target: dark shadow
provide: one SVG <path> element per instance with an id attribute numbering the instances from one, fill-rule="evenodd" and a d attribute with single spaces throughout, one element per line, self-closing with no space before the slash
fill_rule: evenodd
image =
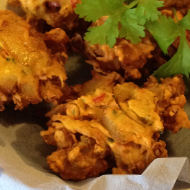
<path id="1" fill-rule="evenodd" d="M 82 56 L 76 53 L 72 52 L 71 51 L 68 55 L 69 58 L 67 62 L 66 63 L 65 68 L 67 75 L 68 78 L 66 82 L 67 82 L 68 86 L 69 85 L 81 84 L 91 79 L 92 78 L 91 71 L 93 68 L 93 67 L 85 62 L 85 58 Z"/>
<path id="2" fill-rule="evenodd" d="M 189 146 L 190 146 L 189 142 L 190 130 L 188 129 L 182 128 L 178 133 L 174 134 L 171 134 L 173 133 L 169 131 L 165 131 L 163 135 L 162 134 L 160 139 L 165 141 L 166 143 L 166 148 L 168 151 L 169 158 L 170 157 L 188 157 L 190 160 L 190 150 Z"/>
<path id="3" fill-rule="evenodd" d="M 166 148 L 168 152 L 168 154 L 169 156 L 174 154 L 174 148 L 176 147 L 173 147 L 171 141 L 170 143 L 170 139 L 172 136 L 173 135 L 171 131 L 165 130 L 163 134 L 160 136 L 159 140 L 163 140 L 166 144 Z"/>
<path id="4" fill-rule="evenodd" d="M 22 125 L 16 132 L 16 138 L 11 144 L 11 145 L 15 150 L 20 157 L 26 164 L 31 166 L 39 170 L 43 171 L 45 170 L 49 172 L 48 166 L 47 164 L 46 157 L 56 150 L 56 147 L 45 144 L 41 136 L 40 135 L 40 131 L 42 131 L 42 128 L 39 126 L 35 124 L 27 124 L 29 123 Z"/>
<path id="5" fill-rule="evenodd" d="M 184 189 L 189 189 L 190 187 L 190 183 L 188 183 L 177 180 L 175 184 L 173 189 L 175 190 L 179 190 L 183 188 Z"/>
<path id="6" fill-rule="evenodd" d="M 2 174 L 3 174 L 4 170 L 1 166 L 0 169 L 0 178 Z"/>
<path id="7" fill-rule="evenodd" d="M 5 110 L 2 112 L 0 112 L 0 122 L 4 127 L 8 127 L 13 126 L 17 124 L 26 123 L 30 123 L 28 124 L 34 123 L 38 124 L 44 128 L 46 129 L 46 124 L 48 120 L 49 119 L 45 117 L 45 114 L 51 109 L 51 105 L 44 102 L 43 102 L 36 105 L 30 105 L 22 110 L 14 110 L 15 105 L 12 104 L 10 105 L 5 106 Z"/>
<path id="8" fill-rule="evenodd" d="M 166 149 L 168 150 L 168 155 L 171 157 L 175 156 L 176 157 L 188 157 L 190 160 L 190 148 L 189 150 L 190 143 L 189 139 L 190 135 L 190 130 L 188 129 L 182 128 L 180 131 L 175 134 L 171 134 L 173 133 L 170 131 L 165 130 L 164 132 L 165 133 L 161 135 L 160 139 L 164 141 L 165 141 L 166 145 Z M 187 101 L 186 106 L 185 104 L 184 109 L 187 114 L 190 120 L 190 96 L 187 96 L 186 94 Z"/>

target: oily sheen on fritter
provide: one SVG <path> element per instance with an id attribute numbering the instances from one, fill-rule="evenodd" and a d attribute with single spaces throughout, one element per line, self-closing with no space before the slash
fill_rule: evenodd
<path id="1" fill-rule="evenodd" d="M 159 140 L 160 134 L 164 129 L 168 129 L 175 133 L 182 127 L 190 128 L 190 122 L 186 114 L 183 109 L 184 104 L 186 100 L 183 94 L 184 85 L 181 75 L 171 78 L 167 78 L 160 83 L 153 77 L 150 78 L 143 88 L 141 88 L 131 82 L 125 83 L 122 80 L 118 81 L 119 77 L 118 73 L 111 73 L 105 76 L 93 72 L 93 79 L 80 86 L 73 87 L 81 95 L 78 99 L 67 102 L 69 103 L 59 105 L 50 111 L 47 115 L 51 119 L 48 123 L 48 130 L 40 132 L 46 143 L 57 146 L 57 151 L 53 152 L 47 159 L 50 168 L 55 172 L 60 174 L 63 179 L 81 180 L 87 178 L 97 176 L 111 168 L 113 174 L 141 174 L 149 164 L 156 158 L 167 157 L 167 152 L 165 142 Z M 98 85 L 94 88 L 93 83 Z M 184 122 L 179 123 L 180 120 Z"/>
<path id="2" fill-rule="evenodd" d="M 64 89 L 66 86 L 64 82 L 66 79 L 66 75 L 65 71 L 63 67 L 63 59 L 57 54 L 51 54 L 51 50 L 47 48 L 45 43 L 38 33 L 30 27 L 30 25 L 23 20 L 17 15 L 10 11 L 0 11 L 0 80 L 0 110 L 2 111 L 4 108 L 4 104 L 8 102 L 13 101 L 15 105 L 15 109 L 22 109 L 31 103 L 36 104 L 44 100 L 48 102 L 55 102 L 60 98 L 64 97 Z"/>

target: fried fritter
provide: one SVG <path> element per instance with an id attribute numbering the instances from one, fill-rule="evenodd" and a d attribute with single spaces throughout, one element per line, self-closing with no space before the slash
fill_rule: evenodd
<path id="1" fill-rule="evenodd" d="M 182 11 L 182 13 L 183 13 L 187 12 L 190 7 L 190 0 L 163 0 L 164 2 L 165 7 L 171 8 L 174 7 L 177 9 Z"/>
<path id="2" fill-rule="evenodd" d="M 120 84 L 124 82 L 124 79 L 119 74 L 115 72 L 109 73 L 106 75 L 99 74 L 99 73 L 93 70 L 91 73 L 92 73 L 92 79 L 83 84 L 79 84 L 74 86 L 73 89 L 78 95 L 79 96 L 86 95 L 94 93 L 97 88 L 105 89 L 107 91 L 112 91 L 112 89 L 117 83 L 121 83 Z"/>
<path id="3" fill-rule="evenodd" d="M 9 4 L 13 6 L 21 6 L 26 13 L 27 19 L 29 23 L 40 20 L 40 19 L 45 20 L 48 24 L 54 28 L 61 28 L 70 30 L 75 26 L 77 25 L 78 16 L 75 14 L 74 10 L 76 6 L 77 3 L 80 3 L 80 0 L 60 0 L 56 1 L 48 0 L 9 0 Z"/>
<path id="4" fill-rule="evenodd" d="M 86 95 L 90 95 L 94 93 L 98 88 L 106 90 L 108 92 L 112 92 L 112 88 L 117 84 L 121 84 L 125 81 L 124 80 L 118 73 L 114 72 L 110 73 L 107 75 L 103 75 L 99 73 L 92 70 L 92 79 L 82 84 L 78 84 L 72 87 L 71 86 L 72 95 L 74 96 L 70 96 L 68 97 L 72 100 L 76 99 L 81 96 Z M 55 114 L 59 113 L 61 114 L 65 114 L 65 112 L 62 113 L 63 110 L 65 110 L 65 104 L 59 104 L 46 114 L 46 116 L 50 118 Z M 67 101 L 69 101 L 68 99 Z"/>
<path id="5" fill-rule="evenodd" d="M 184 96 L 185 90 L 185 86 L 182 75 L 178 75 L 172 78 L 161 79 L 161 83 L 158 83 L 158 82 L 154 77 L 150 76 L 147 83 L 144 84 L 144 87 L 148 89 L 155 94 L 156 102 L 156 111 L 160 116 L 163 121 L 164 126 L 165 128 L 170 130 L 174 133 L 178 132 L 182 127 L 185 128 L 190 128 L 190 122 L 187 115 L 184 110 L 183 108 L 186 103 L 186 97 Z"/>
<path id="6" fill-rule="evenodd" d="M 100 72 L 105 74 L 110 72 L 115 71 L 119 73 L 124 73 L 124 78 L 128 80 L 135 79 L 140 79 L 142 75 L 141 72 L 142 68 L 144 67 L 147 62 L 147 60 L 151 59 L 153 57 L 152 52 L 154 51 L 157 44 L 150 39 L 152 38 L 150 34 L 146 33 L 148 34 L 143 38 L 142 37 L 142 41 L 136 44 L 132 44 L 130 41 L 123 38 L 118 38 L 116 44 L 111 48 L 107 45 L 98 45 L 100 44 L 91 45 L 86 41 L 84 41 L 84 46 L 85 50 L 84 54 L 89 58 L 85 61 L 92 65 L 96 71 Z M 98 26 L 104 23 L 107 18 L 108 17 L 103 17 L 91 25 L 94 26 Z M 77 39 L 73 38 L 73 41 L 79 41 L 79 39 Z"/>
<path id="7" fill-rule="evenodd" d="M 47 114 L 51 119 L 48 123 L 48 130 L 40 133 L 47 144 L 57 145 L 58 150 L 47 158 L 50 168 L 55 172 L 59 173 L 63 179 L 70 179 L 79 180 L 91 177 L 97 176 L 101 173 L 106 171 L 110 166 L 112 169 L 112 173 L 119 174 L 123 174 L 142 173 L 147 166 L 156 158 L 161 157 L 167 157 L 167 152 L 164 142 L 158 139 L 164 128 L 161 120 L 156 110 L 156 101 L 154 93 L 147 89 L 139 87 L 133 83 L 128 83 L 118 84 L 108 88 L 99 83 L 100 88 L 93 90 L 91 89 L 86 91 L 87 95 L 83 94 L 80 98 L 58 106 Z M 93 79 L 88 83 L 92 84 Z M 88 86 L 87 82 L 84 86 Z M 81 94 L 85 92 L 83 90 Z"/>
<path id="8" fill-rule="evenodd" d="M 22 109 L 28 105 L 29 103 L 36 104 L 42 101 L 43 99 L 48 102 L 55 102 L 59 99 L 64 97 L 64 89 L 66 86 L 64 82 L 66 79 L 66 74 L 63 66 L 63 62 L 55 55 L 51 54 L 51 50 L 47 48 L 43 40 L 37 32 L 31 28 L 29 24 L 28 24 L 17 15 L 10 11 L 0 11 L 0 80 L 0 110 L 2 111 L 4 108 L 4 103 L 11 101 L 13 101 L 16 105 L 15 109 Z"/>
<path id="9" fill-rule="evenodd" d="M 92 45 L 87 41 L 84 41 L 78 33 L 72 38 L 73 48 L 74 51 L 82 51 L 87 57 L 86 63 L 93 65 L 95 71 L 105 74 L 109 73 L 114 71 L 121 74 L 127 81 L 133 81 L 137 79 L 148 77 L 153 73 L 153 71 L 157 69 L 162 65 L 167 62 L 167 60 L 175 54 L 179 45 L 179 38 L 177 38 L 173 44 L 168 48 L 168 56 L 164 55 L 164 54 L 151 34 L 145 29 L 145 36 L 140 43 L 134 44 L 124 38 L 117 38 L 115 45 L 111 48 L 107 45 L 103 44 L 103 45 L 98 44 Z M 162 9 L 161 13 L 175 20 L 175 21 L 180 20 L 183 18 L 183 15 L 178 11 L 174 14 L 172 10 Z M 107 19 L 107 16 L 103 16 L 91 25 L 91 27 L 101 26 Z M 188 34 L 187 37 L 188 40 Z M 177 15 L 177 20 L 176 19 Z"/>

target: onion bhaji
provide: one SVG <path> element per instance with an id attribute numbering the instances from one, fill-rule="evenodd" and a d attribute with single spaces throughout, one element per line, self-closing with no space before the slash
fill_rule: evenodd
<path id="1" fill-rule="evenodd" d="M 167 9 L 174 8 L 177 10 L 180 10 L 181 13 L 185 15 L 186 13 L 187 15 L 188 10 L 190 7 L 190 0 L 161 0 L 164 1 L 164 8 L 169 8 Z"/>
<path id="2" fill-rule="evenodd" d="M 174 133 L 178 132 L 182 127 L 185 128 L 190 128 L 190 122 L 187 115 L 184 110 L 183 108 L 186 103 L 186 97 L 184 96 L 185 90 L 185 85 L 183 80 L 182 75 L 178 75 L 172 78 L 161 79 L 161 83 L 158 83 L 158 82 L 152 75 L 148 80 L 144 85 L 145 88 L 148 89 L 155 94 L 156 102 L 157 102 L 156 111 L 160 116 L 163 121 L 164 126 L 165 128 L 170 130 Z"/>
<path id="3" fill-rule="evenodd" d="M 112 87 L 119 83 L 123 83 L 124 81 L 124 79 L 119 74 L 115 72 L 109 73 L 106 75 L 102 75 L 93 70 L 92 71 L 92 79 L 86 82 L 87 83 L 80 84 L 73 86 L 73 91 L 78 94 L 78 96 L 86 95 L 94 93 L 97 88 L 105 89 L 107 91 L 111 91 Z"/>
<path id="4" fill-rule="evenodd" d="M 98 45 L 100 44 L 91 45 L 86 41 L 84 42 L 85 50 L 85 55 L 89 58 L 86 62 L 92 65 L 93 65 L 94 69 L 99 72 L 106 73 L 114 71 L 116 71 L 120 73 L 124 72 L 125 74 L 124 78 L 128 80 L 135 79 L 140 79 L 142 75 L 140 70 L 142 69 L 147 62 L 147 60 L 153 57 L 152 51 L 156 49 L 156 43 L 152 41 L 152 39 L 151 35 L 147 33 L 145 37 L 141 39 L 143 40 L 137 44 L 133 44 L 128 40 L 122 38 L 118 38 L 116 43 L 113 48 L 110 48 L 109 45 Z M 107 18 L 108 17 L 103 17 L 99 19 L 99 20 L 92 24 L 92 26 L 98 26 L 104 23 Z"/>
<path id="5" fill-rule="evenodd" d="M 183 108 L 186 102 L 184 94 L 185 86 L 181 75 L 170 78 L 162 79 L 160 84 L 152 75 L 142 88 L 131 82 L 125 82 L 120 75 L 114 72 L 104 76 L 93 71 L 93 78 L 82 85 L 77 85 L 73 88 L 80 96 L 78 99 L 69 101 L 65 104 L 60 104 L 45 115 L 51 119 L 48 123 L 48 130 L 41 132 L 41 135 L 46 143 L 57 146 L 57 151 L 53 152 L 47 159 L 50 168 L 55 172 L 59 173 L 63 179 L 81 180 L 90 177 L 98 176 L 109 168 L 112 168 L 112 174 L 140 174 L 156 158 L 167 157 L 167 152 L 164 141 L 158 140 L 164 129 L 168 129 L 175 133 L 182 127 L 186 128 L 190 128 L 190 122 Z"/>
<path id="6" fill-rule="evenodd" d="M 80 0 L 58 0 L 60 1 L 46 0 L 8 0 L 9 4 L 13 6 L 21 6 L 24 11 L 26 14 L 27 19 L 29 23 L 34 23 L 39 21 L 40 20 L 44 20 L 46 21 L 48 25 L 52 26 L 54 28 L 61 28 L 70 30 L 75 26 L 77 25 L 78 16 L 75 14 L 74 10 L 76 6 L 76 4 L 80 3 Z"/>
<path id="7" fill-rule="evenodd" d="M 66 74 L 63 65 L 64 64 L 62 60 L 66 61 L 67 57 L 63 49 L 59 51 L 51 53 L 51 50 L 47 48 L 45 43 L 48 35 L 52 32 L 50 32 L 44 36 L 44 39 L 23 20 L 17 15 L 10 11 L 0 11 L 0 82 L 0 110 L 2 111 L 4 108 L 4 103 L 11 101 L 13 101 L 16 105 L 15 109 L 22 109 L 28 105 L 29 103 L 36 104 L 42 101 L 43 99 L 48 102 L 56 102 L 58 99 L 63 98 L 65 89 L 63 88 L 68 88 L 65 83 L 66 78 Z M 62 38 L 62 44 L 60 40 L 60 44 L 64 45 L 68 39 L 65 33 L 64 37 L 67 39 L 65 42 Z M 52 38 L 49 37 L 49 40 L 55 41 L 52 33 Z M 62 58 L 57 55 L 62 53 Z"/>
<path id="8" fill-rule="evenodd" d="M 140 43 L 134 44 L 124 38 L 117 38 L 115 45 L 111 48 L 107 45 L 103 44 L 103 45 L 98 44 L 90 45 L 88 41 L 84 41 L 81 36 L 77 34 L 72 38 L 73 48 L 74 51 L 80 51 L 84 49 L 83 53 L 87 56 L 86 62 L 92 65 L 95 71 L 105 74 L 115 71 L 123 75 L 127 81 L 132 81 L 138 79 L 142 77 L 149 77 L 153 71 L 157 69 L 162 65 L 167 62 L 168 58 L 172 57 L 176 52 L 179 45 L 179 38 L 177 38 L 173 44 L 168 48 L 168 56 L 164 55 L 162 51 L 155 40 L 149 32 L 145 30 L 145 36 Z M 183 16 L 180 11 L 176 11 L 176 13 L 169 9 L 161 9 L 161 13 L 176 20 L 175 16 L 177 16 L 177 19 L 180 20 L 184 17 Z M 106 20 L 108 16 L 103 16 L 91 25 L 91 27 L 98 26 L 102 25 Z M 187 38 L 190 42 L 190 38 L 187 32 Z"/>
<path id="9" fill-rule="evenodd" d="M 115 83 L 119 76 L 115 77 L 117 73 L 110 73 L 109 77 L 94 73 L 94 78 L 88 82 L 80 86 L 76 86 L 77 91 L 81 89 L 80 98 L 68 102 L 68 103 L 59 105 L 46 114 L 51 118 L 48 124 L 48 130 L 40 132 L 46 144 L 51 144 L 57 146 L 57 151 L 53 152 L 47 159 L 50 168 L 55 172 L 59 173 L 63 179 L 81 180 L 89 177 L 93 177 L 105 172 L 108 168 L 112 168 L 112 173 L 117 174 L 127 174 L 142 173 L 147 166 L 156 158 L 163 157 L 167 157 L 167 152 L 165 142 L 158 140 L 160 136 L 164 129 L 164 121 L 160 115 L 157 106 L 161 107 L 157 95 L 152 88 L 148 89 L 148 82 L 146 88 L 141 88 L 131 82 L 125 83 L 121 80 L 119 85 Z M 97 85 L 94 89 L 93 84 L 97 81 Z M 104 79 L 106 85 L 102 85 Z M 177 83 L 176 88 L 180 87 Z M 180 80 L 180 77 L 175 77 Z M 151 81 L 149 83 L 151 86 Z"/>

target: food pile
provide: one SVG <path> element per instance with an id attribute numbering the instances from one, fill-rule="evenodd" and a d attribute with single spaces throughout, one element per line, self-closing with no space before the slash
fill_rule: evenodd
<path id="1" fill-rule="evenodd" d="M 190 14 L 188 8 L 190 2 L 186 0 L 180 1 L 134 0 L 112 0 L 108 1 L 74 0 L 9 0 L 8 5 L 15 7 L 21 7 L 25 13 L 23 18 L 10 11 L 0 11 L 0 111 L 4 110 L 9 102 L 14 102 L 16 109 L 22 110 L 30 104 L 37 104 L 43 101 L 52 104 L 52 108 L 46 115 L 49 119 L 47 125 L 48 129 L 40 132 L 45 143 L 56 146 L 57 150 L 46 158 L 50 168 L 64 179 L 81 180 L 91 177 L 95 177 L 110 171 L 114 174 L 141 174 L 155 158 L 167 157 L 166 143 L 159 139 L 164 130 L 169 130 L 176 134 L 181 128 L 190 128 L 190 122 L 183 108 L 186 103 L 184 77 L 189 78 L 190 49 L 189 44 L 190 40 L 189 29 Z M 91 79 L 82 84 L 77 83 L 72 86 L 67 84 L 67 74 L 64 67 L 68 59 L 68 52 L 76 52 L 85 58 L 86 63 L 93 66 Z"/>

